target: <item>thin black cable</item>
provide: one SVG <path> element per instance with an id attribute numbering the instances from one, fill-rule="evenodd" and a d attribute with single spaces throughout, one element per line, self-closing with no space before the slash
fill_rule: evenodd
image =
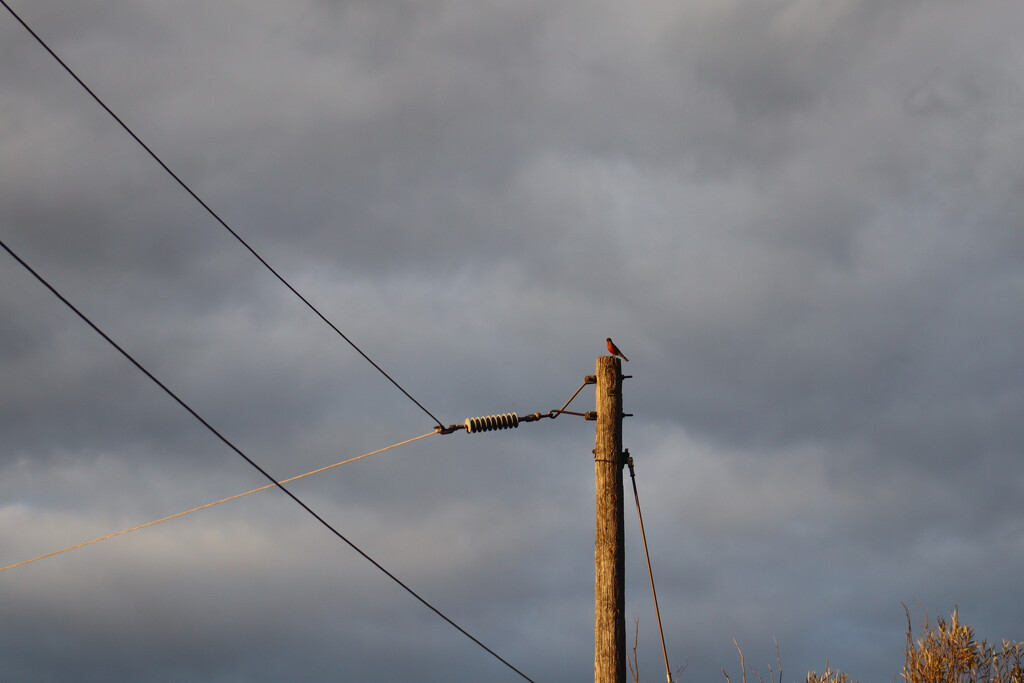
<path id="1" fill-rule="evenodd" d="M 403 589 L 465 636 L 527 681 L 534 682 L 519 670 L 461 627 L 357 546 L 236 446 L 217 430 L 182 399 L 157 378 L 138 361 L 94 323 L 17 254 L 0 238 L 0 246 L 82 320 L 191 415 L 233 451 L 283 492 L 331 532 Z"/>
<path id="2" fill-rule="evenodd" d="M 179 185 L 212 217 L 224 228 L 303 303 L 409 399 L 440 426 L 443 427 L 442 422 L 429 411 L 363 351 L 281 275 L 264 258 L 203 200 L 107 105 L 8 4 L 5 0 L 0 2 L 10 13 L 60 65 Z"/>

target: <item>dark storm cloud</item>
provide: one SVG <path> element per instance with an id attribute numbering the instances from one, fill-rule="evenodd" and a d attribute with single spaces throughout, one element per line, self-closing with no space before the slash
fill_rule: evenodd
<path id="1" fill-rule="evenodd" d="M 935 615 L 956 605 L 985 638 L 1016 637 L 1022 488 L 1022 290 L 1020 9 L 1013 3 L 778 2 L 685 4 L 411 2 L 195 3 L 47 2 L 16 8 L 163 159 L 333 321 L 446 424 L 488 413 L 559 408 L 592 369 L 608 334 L 628 353 L 626 444 L 635 456 L 671 655 L 694 681 L 737 670 L 734 636 L 763 673 L 779 640 L 787 675 L 832 663 L 862 680 L 887 680 L 900 668 L 902 601 L 920 600 Z M 214 424 L 277 477 L 293 476 L 430 430 L 433 422 L 300 304 L 162 172 L 6 15 L 0 19 L 0 225 L 1 237 Z M 19 680 L 142 678 L 226 680 L 332 679 L 507 680 L 514 676 L 402 593 L 272 490 L 1 574 L 3 673 Z M 295 489 L 374 556 L 537 680 L 588 680 L 591 648 L 592 424 L 566 416 L 495 434 L 437 436 L 295 483 Z M 0 269 L 0 537 L 5 565 L 262 485 L 263 481 L 9 260 Z M 634 527 L 630 527 L 629 616 L 640 616 L 644 679 L 662 676 Z"/>

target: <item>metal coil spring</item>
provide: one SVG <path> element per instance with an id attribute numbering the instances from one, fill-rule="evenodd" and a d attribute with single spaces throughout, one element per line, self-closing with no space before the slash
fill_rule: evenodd
<path id="1" fill-rule="evenodd" d="M 518 427 L 520 420 L 518 414 L 514 413 L 503 414 L 472 418 L 467 418 L 465 422 L 465 428 L 468 433 L 481 432 L 514 428 Z"/>

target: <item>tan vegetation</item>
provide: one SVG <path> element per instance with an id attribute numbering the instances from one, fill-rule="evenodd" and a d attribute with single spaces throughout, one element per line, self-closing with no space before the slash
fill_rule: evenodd
<path id="1" fill-rule="evenodd" d="M 907 628 L 904 665 L 901 676 L 905 683 L 1024 683 L 1024 642 L 1003 640 L 998 646 L 984 640 L 977 642 L 974 629 L 960 622 L 958 610 L 954 609 L 949 619 L 939 617 L 933 626 L 925 613 L 921 636 L 915 640 L 909 611 L 904 605 L 907 616 Z M 856 683 L 845 673 L 832 670 L 827 661 L 823 673 L 809 672 L 804 683 Z M 772 683 L 775 676 L 782 683 L 781 659 L 777 654 L 778 672 L 774 673 L 769 665 L 767 680 L 756 672 L 752 672 L 758 683 Z M 742 683 L 747 682 L 747 672 L 742 651 L 736 643 L 740 659 Z M 728 673 L 722 669 L 727 683 L 732 683 Z"/>
<path id="2" fill-rule="evenodd" d="M 922 636 L 914 641 L 909 611 L 907 609 L 907 643 L 905 651 L 905 663 L 902 676 L 906 683 L 1024 683 L 1024 670 L 1021 665 L 1024 654 L 1024 643 L 1004 640 L 998 647 L 983 640 L 977 643 L 974 630 L 968 626 L 960 624 L 958 610 L 954 609 L 948 621 L 939 616 L 933 628 L 926 615 Z"/>

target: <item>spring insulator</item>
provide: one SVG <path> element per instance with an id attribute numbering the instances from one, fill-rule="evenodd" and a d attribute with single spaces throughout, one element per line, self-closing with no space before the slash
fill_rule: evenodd
<path id="1" fill-rule="evenodd" d="M 465 422 L 465 426 L 467 433 L 481 432 L 514 428 L 518 427 L 520 419 L 516 413 L 503 414 L 472 418 L 467 418 Z"/>

